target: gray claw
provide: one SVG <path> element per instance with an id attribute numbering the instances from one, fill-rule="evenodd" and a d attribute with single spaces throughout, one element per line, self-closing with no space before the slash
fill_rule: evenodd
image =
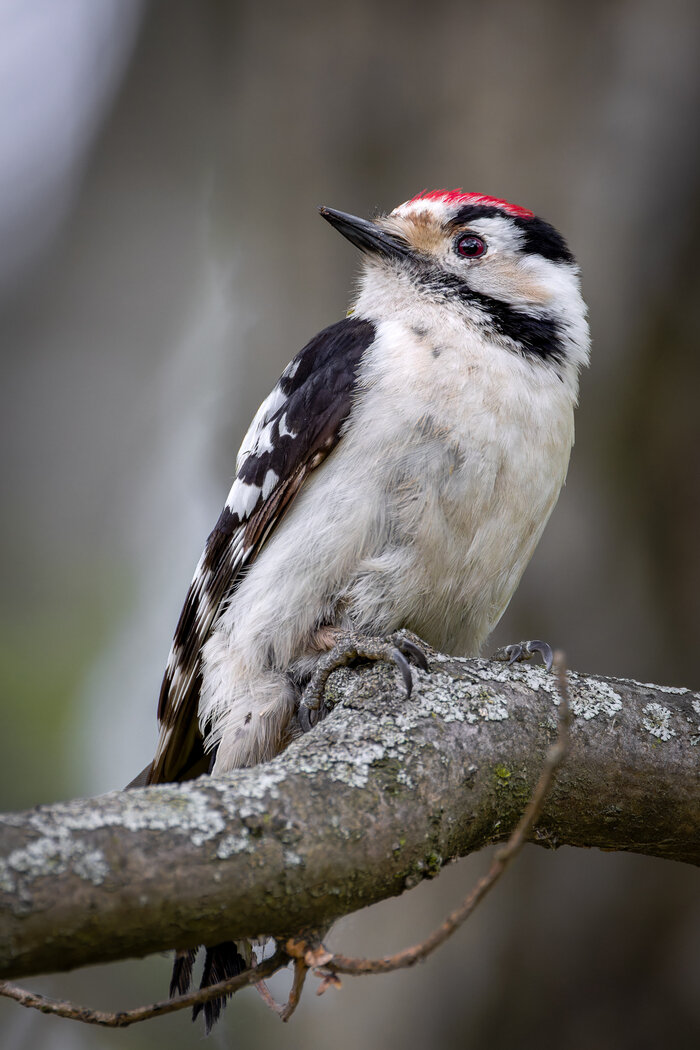
<path id="1" fill-rule="evenodd" d="M 403 652 L 397 648 L 393 648 L 391 654 L 394 662 L 400 671 L 406 688 L 406 696 L 407 700 L 411 696 L 413 684 L 412 676 L 410 666 Z"/>
<path id="2" fill-rule="evenodd" d="M 327 679 L 333 671 L 359 661 L 385 661 L 393 664 L 400 672 L 405 687 L 407 699 L 412 694 L 413 680 L 410 661 L 425 671 L 430 671 L 426 655 L 420 646 L 400 632 L 385 638 L 375 638 L 351 632 L 338 635 L 336 646 L 321 656 L 301 699 L 297 713 L 298 724 L 303 732 L 307 732 L 326 716 L 331 708 L 325 704 L 323 693 Z"/>
<path id="3" fill-rule="evenodd" d="M 507 660 L 509 666 L 519 661 L 528 661 L 536 652 L 540 654 L 547 671 L 551 671 L 553 663 L 553 652 L 549 644 L 541 640 L 536 639 L 530 641 L 515 643 L 498 650 L 494 655 L 494 659 Z"/>
<path id="4" fill-rule="evenodd" d="M 421 648 L 408 639 L 402 638 L 399 644 L 400 650 L 405 656 L 410 657 L 415 664 L 423 671 L 429 672 L 429 665 L 425 654 Z"/>
<path id="5" fill-rule="evenodd" d="M 508 666 L 510 666 L 524 657 L 524 649 L 522 644 L 518 643 L 514 643 L 505 647 L 505 654 L 508 658 Z"/>
<path id="6" fill-rule="evenodd" d="M 313 710 L 302 703 L 298 709 L 297 718 L 302 732 L 307 733 L 317 724 L 318 718 L 318 712 Z"/>
<path id="7" fill-rule="evenodd" d="M 533 654 L 536 652 L 541 655 L 547 671 L 551 671 L 553 663 L 553 652 L 549 644 L 541 640 L 536 639 L 528 642 L 526 646 L 529 653 Z"/>

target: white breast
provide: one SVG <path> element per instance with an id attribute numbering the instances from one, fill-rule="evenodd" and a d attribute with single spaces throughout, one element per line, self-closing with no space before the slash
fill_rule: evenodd
<path id="1" fill-rule="evenodd" d="M 200 718 L 214 727 L 210 739 L 221 739 L 216 768 L 222 770 L 267 757 L 273 752 L 273 729 L 289 717 L 294 704 L 284 672 L 309 652 L 310 639 L 321 623 L 338 624 L 381 635 L 405 625 L 437 648 L 457 654 L 475 654 L 505 609 L 530 558 L 564 481 L 573 437 L 573 395 L 551 369 L 533 364 L 459 326 L 427 322 L 424 310 L 419 334 L 410 319 L 378 322 L 377 338 L 362 362 L 356 400 L 343 437 L 333 453 L 311 477 L 223 611 L 205 648 Z"/>
<path id="2" fill-rule="evenodd" d="M 437 646 L 460 652 L 475 652 L 503 612 L 534 549 L 564 480 L 573 438 L 573 403 L 555 374 L 472 336 L 465 344 L 464 333 L 429 332 L 418 338 L 405 324 L 393 321 L 380 324 L 377 340 L 363 362 L 359 393 L 345 434 L 336 450 L 310 480 L 239 588 L 224 618 L 248 649 L 262 643 L 280 667 L 297 658 L 301 638 L 325 618 L 330 622 L 342 615 L 360 628 L 383 632 L 405 624 Z"/>
<path id="3" fill-rule="evenodd" d="M 465 340 L 464 329 L 422 324 L 419 336 L 405 322 L 385 322 L 362 372 L 364 390 L 347 436 L 348 471 L 360 474 L 364 463 L 363 494 L 383 506 L 381 536 L 360 562 L 347 594 L 351 609 L 379 627 L 391 609 L 393 618 L 437 646 L 453 652 L 475 653 L 503 613 L 534 550 L 563 483 L 573 440 L 573 400 L 553 371 L 531 363 L 473 334 Z"/>

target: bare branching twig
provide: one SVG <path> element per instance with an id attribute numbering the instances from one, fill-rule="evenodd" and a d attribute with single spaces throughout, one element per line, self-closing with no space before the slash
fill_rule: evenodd
<path id="1" fill-rule="evenodd" d="M 166 1000 L 124 1011 L 115 1012 L 99 1011 L 66 1001 L 53 999 L 6 982 L 0 982 L 0 995 L 13 999 L 21 1005 L 44 1013 L 103 1027 L 120 1028 L 184 1009 L 223 996 L 232 994 L 246 986 L 260 982 L 287 965 L 289 957 L 283 952 L 278 950 L 275 954 L 255 967 L 233 977 L 202 989 Z"/>

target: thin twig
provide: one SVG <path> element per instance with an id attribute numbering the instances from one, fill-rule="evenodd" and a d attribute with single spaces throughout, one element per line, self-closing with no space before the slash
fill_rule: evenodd
<path id="1" fill-rule="evenodd" d="M 6 982 L 0 982 L 0 995 L 11 998 L 23 1006 L 36 1009 L 41 1012 L 104 1027 L 121 1028 L 186 1008 L 222 996 L 232 994 L 250 984 L 257 983 L 286 966 L 289 960 L 285 952 L 281 950 L 255 967 L 233 977 L 197 991 L 152 1004 L 114 1013 L 94 1010 L 77 1004 L 53 999 Z"/>
<path id="2" fill-rule="evenodd" d="M 571 718 L 564 654 L 558 651 L 555 655 L 555 665 L 561 700 L 559 711 L 557 739 L 547 753 L 542 771 L 532 797 L 519 822 L 504 846 L 496 852 L 490 870 L 482 877 L 462 903 L 422 942 L 390 956 L 377 959 L 362 959 L 335 954 L 318 974 L 324 977 L 329 973 L 341 973 L 356 976 L 390 972 L 397 969 L 409 967 L 424 959 L 439 947 L 462 925 L 500 878 L 521 849 L 540 814 L 544 799 L 552 783 L 555 773 L 567 753 Z"/>
<path id="3" fill-rule="evenodd" d="M 284 1008 L 284 1004 L 279 1003 L 275 1000 L 265 981 L 260 981 L 255 984 L 255 988 L 263 1001 L 274 1014 L 281 1015 Z"/>
<path id="4" fill-rule="evenodd" d="M 289 1020 L 298 1006 L 309 969 L 304 960 L 299 958 L 294 958 L 294 976 L 287 1003 L 280 1012 L 281 1019 L 285 1022 Z"/>

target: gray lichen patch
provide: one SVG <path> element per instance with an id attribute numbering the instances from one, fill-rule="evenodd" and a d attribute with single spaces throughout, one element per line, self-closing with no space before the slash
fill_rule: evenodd
<path id="1" fill-rule="evenodd" d="M 71 872 L 83 881 L 96 885 L 105 881 L 110 872 L 108 861 L 102 850 L 88 843 L 88 834 L 105 829 L 122 829 L 130 832 L 153 831 L 166 831 L 186 836 L 195 847 L 223 833 L 226 825 L 224 814 L 206 792 L 192 788 L 159 789 L 155 792 L 150 790 L 129 792 L 103 796 L 99 805 L 92 805 L 89 801 L 61 804 L 49 808 L 39 808 L 24 816 L 23 827 L 36 838 L 20 848 L 14 850 L 0 861 L 0 890 L 15 894 L 20 902 L 28 894 L 31 884 L 37 879 Z M 11 825 L 15 823 L 11 814 L 4 822 Z"/>
<path id="2" fill-rule="evenodd" d="M 622 708 L 622 696 L 607 682 L 599 679 L 593 680 L 570 671 L 567 674 L 572 714 L 587 721 L 600 716 L 612 719 Z M 559 686 L 556 675 L 548 672 L 543 667 L 515 664 L 509 667 L 506 665 L 493 676 L 497 680 L 514 680 L 522 682 L 528 689 L 548 694 L 557 706 L 560 702 Z M 494 665 L 490 662 L 482 673 L 485 678 Z"/>
<path id="3" fill-rule="evenodd" d="M 286 778 L 287 774 L 280 764 L 275 762 L 271 762 L 249 769 L 241 769 L 216 779 L 212 779 L 211 783 L 225 795 L 229 790 L 231 782 L 235 780 L 237 796 L 242 796 L 252 801 L 275 800 L 280 797 L 279 787 Z"/>
<path id="4" fill-rule="evenodd" d="M 611 718 L 622 709 L 622 697 L 608 682 L 581 677 L 573 672 L 569 672 L 569 686 L 571 698 L 571 707 L 573 714 L 587 721 L 600 715 Z"/>
<path id="5" fill-rule="evenodd" d="M 289 765 L 285 761 L 286 751 L 276 759 L 263 765 L 233 771 L 220 777 L 207 779 L 207 789 L 217 793 L 225 816 L 228 820 L 249 821 L 260 821 L 283 795 L 280 787 L 289 776 Z"/>
<path id="6" fill-rule="evenodd" d="M 556 676 L 541 666 L 521 663 L 510 665 L 496 661 L 459 659 L 453 663 L 463 665 L 468 674 L 476 676 L 485 682 L 506 684 L 521 683 L 530 691 L 548 694 L 556 705 L 560 703 L 559 686 Z M 572 713 L 586 721 L 600 716 L 612 719 L 622 708 L 622 697 L 609 682 L 598 679 L 594 680 L 568 671 L 568 678 Z M 491 690 L 486 695 L 490 702 L 470 708 L 473 718 L 467 715 L 466 721 L 504 718 L 509 716 L 505 702 Z M 454 683 L 444 674 L 444 684 L 449 683 L 450 694 L 455 695 Z M 468 692 L 470 683 L 465 683 Z M 433 678 L 442 676 L 439 672 Z"/>
<path id="7" fill-rule="evenodd" d="M 82 879 L 94 885 L 100 885 L 108 875 L 109 869 L 102 850 L 86 846 L 80 839 L 76 839 L 68 829 L 60 826 L 54 827 L 52 835 L 43 835 L 23 847 L 13 850 L 7 857 L 0 860 L 0 891 L 16 895 L 11 907 L 17 913 L 22 913 L 27 900 L 31 899 L 30 889 L 36 879 L 61 875 L 70 869 Z"/>
<path id="8" fill-rule="evenodd" d="M 463 661 L 468 665 L 470 672 L 474 673 L 484 680 L 503 683 L 520 682 L 530 689 L 536 692 L 542 692 L 558 697 L 558 690 L 556 678 L 541 665 L 524 663 L 515 663 L 511 665 L 501 661 L 479 660 Z"/>
<path id="9" fill-rule="evenodd" d="M 333 674 L 326 689 L 326 698 L 333 704 L 346 699 L 348 690 L 352 689 L 353 703 L 360 707 L 368 703 L 367 719 L 347 721 L 336 720 L 297 740 L 291 747 L 294 751 L 295 771 L 314 777 L 320 773 L 349 787 L 362 788 L 369 782 L 372 767 L 389 760 L 394 760 L 401 764 L 409 757 L 409 744 L 403 720 L 385 709 L 373 708 L 371 697 L 378 684 L 377 675 L 382 673 L 376 667 L 360 674 L 342 669 Z M 319 733 L 332 732 L 332 741 L 319 748 Z M 274 766 L 280 760 L 276 759 L 270 766 Z"/>
<path id="10" fill-rule="evenodd" d="M 656 738 L 662 741 L 667 741 L 677 734 L 670 724 L 671 716 L 671 711 L 667 708 L 655 702 L 647 704 L 643 709 L 642 716 L 642 724 L 649 733 Z"/>
<path id="11" fill-rule="evenodd" d="M 478 681 L 456 680 L 441 672 L 430 674 L 423 672 L 414 672 L 418 679 L 418 688 L 414 693 L 414 708 L 420 717 L 438 717 L 447 722 L 459 721 L 473 724 L 479 721 L 502 721 L 510 717 L 504 697 L 487 689 Z"/>
<path id="12" fill-rule="evenodd" d="M 589 720 L 600 715 L 611 718 L 622 708 L 622 697 L 608 682 L 599 679 L 593 680 L 570 671 L 567 675 L 572 713 L 576 716 Z M 470 662 L 479 676 L 485 680 L 501 682 L 520 682 L 529 690 L 549 695 L 557 706 L 560 702 L 559 684 L 556 676 L 541 666 L 518 663 L 511 665 L 479 660 Z"/>
<path id="13" fill-rule="evenodd" d="M 376 666 L 358 671 L 339 670 L 333 674 L 326 689 L 326 699 L 334 703 L 349 703 L 353 708 L 362 709 L 367 705 L 367 716 L 361 720 L 339 720 L 332 723 L 332 740 L 327 748 L 318 749 L 316 733 L 312 733 L 293 744 L 296 769 L 301 773 L 313 775 L 319 772 L 350 787 L 363 788 L 369 783 L 374 771 L 381 767 L 392 770 L 392 781 L 408 788 L 415 786 L 411 769 L 418 760 L 414 733 L 424 719 L 438 720 L 444 723 L 457 722 L 502 721 L 510 716 L 505 698 L 491 690 L 480 679 L 456 678 L 441 672 L 426 673 L 413 667 L 414 688 L 409 702 L 382 706 L 376 702 L 377 692 L 386 687 L 386 668 Z M 439 745 L 436 740 L 428 740 L 425 745 L 434 748 Z"/>
<path id="14" fill-rule="evenodd" d="M 342 732 L 335 732 L 330 750 L 314 754 L 311 766 L 307 765 L 307 756 L 300 755 L 300 768 L 305 771 L 322 772 L 331 779 L 351 787 L 362 788 L 368 784 L 373 767 L 395 761 L 401 768 L 411 756 L 408 739 L 403 731 L 389 718 L 380 718 L 376 724 L 376 739 L 367 739 L 366 727 L 358 726 L 355 730 L 345 725 Z"/>
<path id="15" fill-rule="evenodd" d="M 699 721 L 698 728 L 700 731 L 700 699 L 692 699 L 692 706 L 694 711 L 698 717 Z"/>
<path id="16" fill-rule="evenodd" d="M 288 848 L 284 852 L 284 862 L 287 867 L 296 867 L 304 865 L 304 859 L 300 854 Z"/>
<path id="17" fill-rule="evenodd" d="M 154 807 L 146 791 L 139 799 L 129 800 L 129 804 L 122 808 L 122 824 L 128 830 L 136 832 L 143 829 L 154 830 L 177 830 L 186 835 L 194 845 L 198 846 L 220 834 L 225 829 L 225 819 L 221 811 L 213 805 L 210 794 L 195 788 L 190 788 L 185 791 L 179 788 L 167 794 L 163 800 L 164 804 Z"/>
<path id="18" fill-rule="evenodd" d="M 217 857 L 222 860 L 227 859 L 232 856 L 244 853 L 252 853 L 255 847 L 251 840 L 250 835 L 245 828 L 245 834 L 231 834 L 224 837 L 218 845 L 216 853 Z"/>
<path id="19" fill-rule="evenodd" d="M 102 851 L 98 849 L 88 850 L 83 854 L 76 857 L 73 862 L 73 869 L 78 876 L 94 885 L 99 885 L 105 880 L 109 873 L 109 867 Z"/>
<path id="20" fill-rule="evenodd" d="M 686 687 L 668 686 L 658 685 L 654 683 L 643 683 L 633 679 L 625 679 L 628 683 L 639 686 L 646 689 L 652 690 L 656 693 L 660 692 L 669 694 L 684 695 L 691 691 Z"/>
<path id="21" fill-rule="evenodd" d="M 474 660 L 455 661 L 466 665 L 470 673 L 477 675 L 485 681 L 507 683 L 518 682 L 523 684 L 527 689 L 549 695 L 557 706 L 560 702 L 559 687 L 556 675 L 546 671 L 543 666 L 518 663 L 510 665 L 496 661 Z M 598 679 L 594 680 L 569 671 L 568 678 L 572 713 L 586 721 L 599 716 L 613 718 L 622 708 L 622 697 L 609 682 Z"/>
<path id="22" fill-rule="evenodd" d="M 700 743 L 700 699 L 692 699 L 692 707 L 695 714 L 698 718 L 697 729 L 699 731 L 690 737 L 690 742 L 692 746 L 698 746 Z"/>
<path id="23" fill-rule="evenodd" d="M 137 832 L 141 831 L 178 830 L 188 835 L 195 844 L 200 844 L 220 834 L 225 825 L 223 814 L 214 806 L 208 793 L 189 786 L 183 790 L 180 786 L 171 788 L 162 787 L 125 793 L 112 793 L 101 797 L 99 806 L 93 806 L 88 802 L 59 804 L 49 808 L 39 808 L 24 817 L 23 825 L 50 839 L 66 832 L 86 833 L 119 826 L 128 831 Z"/>
<path id="24" fill-rule="evenodd" d="M 371 767 L 376 763 L 383 761 L 391 752 L 390 745 L 364 739 L 360 748 L 354 738 L 336 738 L 333 742 L 333 753 L 323 757 L 316 754 L 311 766 L 302 761 L 300 770 L 310 772 L 322 771 L 333 779 L 352 787 L 364 787 L 368 784 Z"/>

